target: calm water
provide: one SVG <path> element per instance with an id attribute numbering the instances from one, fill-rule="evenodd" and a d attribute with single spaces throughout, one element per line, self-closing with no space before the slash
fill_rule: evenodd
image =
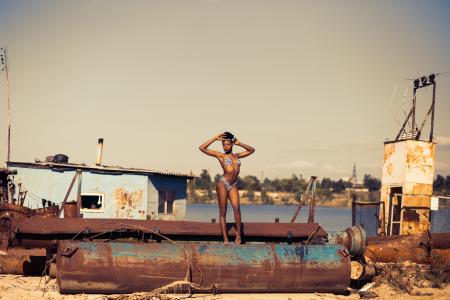
<path id="1" fill-rule="evenodd" d="M 242 222 L 273 222 L 277 216 L 281 222 L 289 222 L 293 215 L 297 206 L 289 205 L 241 205 Z M 330 232 L 343 230 L 351 226 L 351 208 L 320 207 L 316 207 L 315 216 L 315 222 L 320 223 L 325 230 Z M 186 219 L 192 221 L 199 221 L 210 222 L 212 218 L 216 218 L 217 222 L 219 218 L 219 210 L 217 204 L 188 204 L 187 207 Z M 297 218 L 297 222 L 307 222 L 309 207 L 305 205 L 302 209 L 300 214 Z M 229 204 L 227 211 L 227 222 L 234 222 L 233 211 Z"/>

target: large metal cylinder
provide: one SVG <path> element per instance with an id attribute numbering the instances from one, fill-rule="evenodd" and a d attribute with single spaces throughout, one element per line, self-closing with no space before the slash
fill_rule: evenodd
<path id="1" fill-rule="evenodd" d="M 57 257 L 57 282 L 61 293 L 127 293 L 153 290 L 177 280 L 183 280 L 187 272 L 188 260 L 182 247 L 187 251 L 203 274 L 203 286 L 208 287 L 216 284 L 219 292 L 342 292 L 348 287 L 350 280 L 350 257 L 343 245 L 303 245 L 269 244 L 224 245 L 219 243 L 179 243 L 181 247 L 168 242 L 156 243 L 110 243 L 67 241 L 61 241 L 58 246 L 58 253 L 66 253 Z M 200 282 L 200 272 L 192 267 L 192 282 L 196 283 Z"/>
<path id="2" fill-rule="evenodd" d="M 77 218 L 77 209 L 78 211 L 77 203 L 76 201 L 72 201 L 70 202 L 66 202 L 64 205 L 64 218 Z"/>
<path id="3" fill-rule="evenodd" d="M 328 235 L 328 242 L 331 244 L 338 244 L 346 246 L 350 254 L 354 256 L 363 256 L 365 252 L 367 242 L 367 238 L 365 230 L 359 225 L 355 225 L 341 232 L 336 232 Z"/>

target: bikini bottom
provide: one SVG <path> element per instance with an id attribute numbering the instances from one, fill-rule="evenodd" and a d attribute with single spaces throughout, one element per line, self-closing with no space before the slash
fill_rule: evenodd
<path id="1" fill-rule="evenodd" d="M 228 180 L 224 178 L 226 177 L 221 176 L 219 180 L 223 182 L 225 186 L 227 191 L 229 192 L 235 185 L 236 187 L 236 182 L 235 182 L 231 184 L 227 181 Z"/>

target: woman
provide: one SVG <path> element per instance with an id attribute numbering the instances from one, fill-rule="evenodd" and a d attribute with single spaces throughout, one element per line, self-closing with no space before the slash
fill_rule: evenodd
<path id="1" fill-rule="evenodd" d="M 210 156 L 216 157 L 219 161 L 223 169 L 223 173 L 216 185 L 216 189 L 218 198 L 218 202 L 220 210 L 220 225 L 225 245 L 229 243 L 227 234 L 226 225 L 227 199 L 229 199 L 233 208 L 236 227 L 236 233 L 235 244 L 241 244 L 241 217 L 238 191 L 236 183 L 240 170 L 240 159 L 250 155 L 255 152 L 254 148 L 248 145 L 242 143 L 235 138 L 233 134 L 226 132 L 218 135 L 210 139 L 201 145 L 199 148 L 202 152 Z M 222 141 L 222 145 L 224 153 L 207 149 L 214 141 Z M 246 151 L 238 153 L 233 153 L 233 144 L 244 148 Z"/>

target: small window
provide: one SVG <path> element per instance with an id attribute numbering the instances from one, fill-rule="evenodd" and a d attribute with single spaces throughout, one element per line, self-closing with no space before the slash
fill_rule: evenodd
<path id="1" fill-rule="evenodd" d="M 169 190 L 160 190 L 158 193 L 158 213 L 163 214 L 172 214 L 174 213 L 173 209 L 173 205 L 175 198 L 175 191 Z"/>
<path id="2" fill-rule="evenodd" d="M 100 193 L 83 193 L 81 196 L 81 210 L 87 212 L 103 212 L 104 194 Z"/>

